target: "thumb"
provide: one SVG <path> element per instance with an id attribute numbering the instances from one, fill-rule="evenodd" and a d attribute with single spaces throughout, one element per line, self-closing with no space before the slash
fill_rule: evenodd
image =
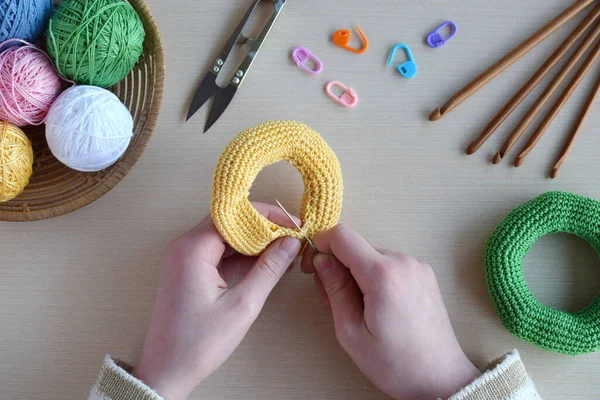
<path id="1" fill-rule="evenodd" d="M 275 286 L 290 266 L 299 253 L 301 246 L 299 239 L 289 237 L 279 239 L 271 244 L 260 256 L 253 266 L 240 283 L 233 288 L 232 291 L 238 291 L 240 295 L 249 297 L 252 301 L 262 305 Z"/>
<path id="2" fill-rule="evenodd" d="M 362 320 L 363 312 L 364 308 L 362 298 L 362 294 L 356 282 L 348 269 L 334 256 L 321 253 L 317 253 L 313 259 L 313 264 L 322 283 L 330 304 L 335 326 L 337 331 L 344 330 L 344 327 L 355 326 L 359 326 Z"/>

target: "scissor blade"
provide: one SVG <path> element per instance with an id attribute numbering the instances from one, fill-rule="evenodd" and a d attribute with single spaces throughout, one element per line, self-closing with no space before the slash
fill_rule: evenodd
<path id="1" fill-rule="evenodd" d="M 204 131 L 206 133 L 219 118 L 227 108 L 235 95 L 237 91 L 237 87 L 230 84 L 224 88 L 219 88 L 215 96 L 212 107 L 207 120 Z"/>
<path id="2" fill-rule="evenodd" d="M 208 73 L 202 81 L 193 98 L 189 109 L 187 115 L 186 121 L 190 119 L 206 102 L 209 99 L 215 94 L 219 88 L 216 82 L 216 74 Z"/>

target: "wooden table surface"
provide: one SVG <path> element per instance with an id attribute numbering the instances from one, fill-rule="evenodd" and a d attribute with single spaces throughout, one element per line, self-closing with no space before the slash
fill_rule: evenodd
<path id="1" fill-rule="evenodd" d="M 478 0 L 364 1 L 354 0 L 312 1 L 290 0 L 230 108 L 207 135 L 201 134 L 207 107 L 185 124 L 184 113 L 199 80 L 247 8 L 250 0 L 148 0 L 162 32 L 167 60 L 167 87 L 161 115 L 152 141 L 136 167 L 113 191 L 83 210 L 56 219 L 32 223 L 0 223 L 0 399 L 85 399 L 107 352 L 134 364 L 138 359 L 153 303 L 162 252 L 166 244 L 209 212 L 211 174 L 222 149 L 240 130 L 268 119 L 301 119 L 322 134 L 338 155 L 344 173 L 345 189 L 343 219 L 376 244 L 417 256 L 434 266 L 459 340 L 472 360 L 480 364 L 516 347 L 521 350 L 526 365 L 545 399 L 598 399 L 599 354 L 571 357 L 545 352 L 512 336 L 502 327 L 487 294 L 481 255 L 487 237 L 511 209 L 548 190 L 565 190 L 600 199 L 597 156 L 600 149 L 600 137 L 593 132 L 600 122 L 600 110 L 595 108 L 558 180 L 548 180 L 548 171 L 598 72 L 596 67 L 521 169 L 506 163 L 494 167 L 489 161 L 517 119 L 513 119 L 474 156 L 464 155 L 466 145 L 573 28 L 574 21 L 437 124 L 426 121 L 430 111 L 567 6 L 564 0 L 546 0 L 482 2 Z M 275 289 L 262 314 L 235 354 L 193 394 L 193 399 L 382 399 L 387 398 L 365 379 L 335 342 L 330 315 L 321 306 L 311 279 L 294 270 Z M 525 274 L 532 291 L 543 303 L 569 311 L 578 310 L 594 299 L 600 288 L 600 264 L 595 252 L 585 241 L 565 235 L 553 235 L 539 241 L 525 259 Z M 291 166 L 278 164 L 261 172 L 251 194 L 252 200 L 271 201 L 276 196 L 296 212 L 303 189 L 300 176 Z M 391 46 L 401 42 L 410 44 L 419 67 L 417 78 L 407 81 L 385 65 Z M 358 56 L 337 48 L 329 40 L 334 31 L 359 24 L 372 43 L 367 53 Z M 325 82 L 336 79 L 353 87 L 361 100 L 354 110 L 345 110 L 323 95 Z M 290 51 L 301 44 L 321 57 L 326 67 L 320 76 L 308 76 L 291 63 Z M 433 50 L 424 45 L 424 35 L 448 18 L 459 24 L 459 34 L 444 48 Z"/>

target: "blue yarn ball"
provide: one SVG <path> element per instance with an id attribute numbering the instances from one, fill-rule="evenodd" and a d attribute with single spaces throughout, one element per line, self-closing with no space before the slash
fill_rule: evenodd
<path id="1" fill-rule="evenodd" d="M 0 43 L 8 39 L 21 39 L 30 42 L 34 42 L 40 35 L 44 31 L 53 8 L 54 0 L 0 0 Z"/>

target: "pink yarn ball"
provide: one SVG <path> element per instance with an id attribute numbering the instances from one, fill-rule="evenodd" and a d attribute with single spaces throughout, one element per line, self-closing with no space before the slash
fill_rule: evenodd
<path id="1" fill-rule="evenodd" d="M 28 44 L 20 47 L 14 46 L 0 53 L 0 119 L 20 127 L 28 125 L 38 125 L 43 123 L 51 106 L 62 91 L 62 80 L 46 54 L 35 46 Z"/>

